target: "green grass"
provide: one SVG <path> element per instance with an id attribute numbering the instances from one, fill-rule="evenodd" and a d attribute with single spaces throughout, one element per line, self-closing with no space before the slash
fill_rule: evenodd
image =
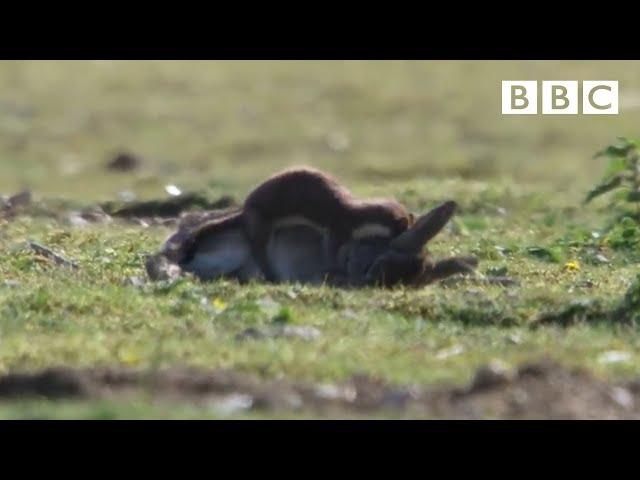
<path id="1" fill-rule="evenodd" d="M 141 198 L 162 198 L 166 183 L 240 199 L 262 178 L 291 164 L 308 164 L 330 171 L 359 195 L 394 196 L 415 211 L 423 211 L 449 197 L 461 203 L 461 215 L 430 246 L 434 256 L 471 253 L 479 256 L 481 274 L 506 270 L 521 286 L 437 285 L 418 290 L 345 290 L 287 285 L 239 285 L 226 281 L 204 284 L 191 280 L 139 287 L 126 283 L 130 276 L 143 276 L 143 255 L 156 249 L 170 231 L 162 227 L 143 228 L 122 223 L 75 228 L 47 216 L 25 216 L 0 224 L 0 372 L 31 370 L 54 365 L 155 368 L 179 365 L 235 369 L 270 378 L 281 376 L 309 381 L 339 381 L 364 372 L 397 384 L 443 385 L 468 381 L 474 369 L 495 358 L 512 365 L 548 357 L 570 366 L 581 366 L 609 379 L 640 375 L 640 330 L 600 313 L 614 310 L 637 274 L 639 231 L 604 231 L 612 217 L 604 202 L 580 206 L 585 193 L 600 177 L 606 165 L 591 155 L 620 135 L 637 136 L 640 111 L 634 104 L 640 92 L 637 62 L 0 62 L 0 186 L 0 192 L 10 193 L 28 185 L 38 201 L 83 206 L 116 199 L 119 191 L 131 190 Z M 620 80 L 620 116 L 501 116 L 499 95 L 501 79 L 601 79 Z M 211 417 L 208 409 L 186 404 L 176 409 L 145 399 L 123 403 L 0 402 L 1 418 L 144 418 Z M 236 336 L 248 327 L 269 325 L 284 311 L 289 322 L 317 327 L 323 335 L 313 342 L 282 338 L 238 342 Z M 108 173 L 103 166 L 110 153 L 122 148 L 141 154 L 145 160 L 141 170 L 128 174 Z M 49 265 L 23 246 L 31 238 L 75 260 L 81 267 L 76 273 Z M 565 325 L 560 318 L 540 326 L 539 319 L 565 310 L 574 302 L 592 302 L 595 313 L 586 321 Z M 603 364 L 601 354 L 612 350 L 628 352 L 628 360 Z M 610 263 L 597 262 L 596 253 L 604 253 Z M 564 267 L 575 260 L 580 269 Z"/>

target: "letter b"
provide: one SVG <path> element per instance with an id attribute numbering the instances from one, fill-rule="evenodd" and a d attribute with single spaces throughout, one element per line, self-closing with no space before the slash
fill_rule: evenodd
<path id="1" fill-rule="evenodd" d="M 578 81 L 543 81 L 542 86 L 542 114 L 578 114 Z"/>
<path id="2" fill-rule="evenodd" d="M 502 114 L 518 115 L 517 114 L 529 115 L 537 113 L 537 81 L 502 81 Z"/>

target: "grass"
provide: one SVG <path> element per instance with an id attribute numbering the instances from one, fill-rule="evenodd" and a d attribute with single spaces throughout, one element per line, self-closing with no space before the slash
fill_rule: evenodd
<path id="1" fill-rule="evenodd" d="M 8 194 L 28 185 L 39 204 L 79 207 L 116 199 L 119 191 L 130 190 L 140 198 L 163 198 L 165 184 L 241 199 L 251 187 L 271 173 L 292 164 L 308 164 L 328 170 L 360 195 L 393 195 L 415 211 L 423 211 L 449 197 L 461 203 L 461 214 L 430 246 L 434 256 L 471 253 L 479 256 L 481 274 L 505 273 L 519 280 L 519 287 L 463 283 L 409 289 L 351 291 L 290 285 L 239 285 L 226 281 L 204 284 L 188 279 L 172 284 L 133 286 L 128 277 L 143 276 L 143 254 L 156 250 L 170 229 L 118 223 L 78 228 L 46 215 L 25 215 L 0 224 L 0 372 L 32 370 L 54 365 L 159 368 L 180 365 L 235 369 L 270 378 L 281 376 L 315 382 L 336 382 L 364 372 L 393 383 L 435 386 L 467 382 L 476 368 L 495 358 L 514 366 L 530 360 L 552 358 L 568 366 L 581 366 L 608 380 L 640 375 L 640 330 L 604 313 L 614 311 L 637 274 L 639 231 L 604 230 L 612 218 L 603 201 L 582 208 L 583 195 L 600 177 L 606 165 L 591 155 L 620 135 L 638 136 L 640 80 L 635 62 L 0 62 L 0 191 Z M 500 116 L 500 79 L 529 79 L 619 79 L 621 100 L 620 116 Z M 129 402 L 1 402 L 0 418 L 216 417 L 207 409 L 188 404 L 173 409 L 146 398 Z M 316 326 L 323 334 L 315 341 L 280 338 L 240 341 L 235 337 L 249 327 L 265 326 L 282 319 L 294 324 Z M 128 174 L 107 173 L 103 162 L 118 149 L 131 150 L 145 158 L 140 170 Z M 53 266 L 24 247 L 31 238 L 75 260 L 81 267 L 75 272 Z M 562 314 L 574 304 L 593 312 L 582 320 Z M 609 351 L 626 351 L 622 361 L 605 362 Z"/>

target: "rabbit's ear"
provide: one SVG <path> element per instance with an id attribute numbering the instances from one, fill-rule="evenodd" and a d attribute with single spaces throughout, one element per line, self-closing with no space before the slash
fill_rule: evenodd
<path id="1" fill-rule="evenodd" d="M 415 223 L 415 214 L 414 214 L 410 212 L 408 214 L 408 223 L 409 227 L 413 226 Z"/>
<path id="2" fill-rule="evenodd" d="M 392 240 L 390 246 L 395 249 L 401 251 L 414 254 L 420 252 L 425 244 L 440 232 L 453 215 L 457 207 L 456 201 L 447 201 L 439 206 L 418 218 L 410 228 Z"/>

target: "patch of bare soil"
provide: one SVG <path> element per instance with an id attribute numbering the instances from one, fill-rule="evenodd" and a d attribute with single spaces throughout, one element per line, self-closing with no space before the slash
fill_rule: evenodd
<path id="1" fill-rule="evenodd" d="M 162 218 L 177 218 L 183 213 L 192 209 L 213 210 L 222 210 L 235 207 L 236 203 L 232 197 L 228 196 L 223 196 L 215 200 L 210 200 L 204 195 L 197 193 L 185 193 L 180 195 L 159 200 L 137 201 L 133 201 L 124 203 L 108 202 L 102 205 L 101 208 L 110 215 L 114 217 L 129 219 Z"/>
<path id="2" fill-rule="evenodd" d="M 26 190 L 10 196 L 0 194 L 0 220 L 11 220 L 19 216 L 39 218 L 53 218 L 72 227 L 84 227 L 91 224 L 108 223 L 117 220 L 146 227 L 156 225 L 174 227 L 180 224 L 222 215 L 239 208 L 234 198 L 227 195 L 212 199 L 203 194 L 195 192 L 182 193 L 164 198 L 144 201 L 128 200 L 110 201 L 87 207 L 80 207 L 72 202 L 58 199 L 47 199 L 33 200 L 31 191 Z"/>
<path id="3" fill-rule="evenodd" d="M 0 219 L 4 218 L 7 219 L 12 218 L 19 214 L 21 210 L 28 206 L 32 201 L 32 195 L 30 191 L 26 190 L 10 196 L 0 196 Z"/>
<path id="4" fill-rule="evenodd" d="M 138 169 L 142 162 L 139 156 L 136 155 L 129 152 L 120 152 L 113 157 L 106 165 L 106 169 L 117 172 L 127 172 L 132 171 Z"/>
<path id="5" fill-rule="evenodd" d="M 537 363 L 523 366 L 515 372 L 489 366 L 479 369 L 471 383 L 465 387 L 430 390 L 417 387 L 396 387 L 366 376 L 356 376 L 346 383 L 317 385 L 285 380 L 264 380 L 254 376 L 232 371 L 221 370 L 207 371 L 181 368 L 152 372 L 144 372 L 122 369 L 100 369 L 80 370 L 57 368 L 30 373 L 12 373 L 0 378 L 0 400 L 35 397 L 57 400 L 76 398 L 84 399 L 103 398 L 123 400 L 133 395 L 147 395 L 156 401 L 187 402 L 207 405 L 225 414 L 252 410 L 285 414 L 291 412 L 306 413 L 332 417 L 398 416 L 411 418 L 502 419 L 640 419 L 640 381 L 612 384 L 599 380 L 585 372 L 569 370 L 552 363 Z"/>
<path id="6" fill-rule="evenodd" d="M 511 375 L 502 373 L 492 373 L 490 368 L 479 369 L 474 380 L 467 388 L 442 392 L 436 395 L 438 412 L 442 415 L 458 418 L 548 419 L 621 419 L 640 418 L 640 389 L 635 381 L 622 384 L 613 384 L 600 380 L 582 370 L 569 370 L 553 363 L 538 363 L 523 366 Z"/>

